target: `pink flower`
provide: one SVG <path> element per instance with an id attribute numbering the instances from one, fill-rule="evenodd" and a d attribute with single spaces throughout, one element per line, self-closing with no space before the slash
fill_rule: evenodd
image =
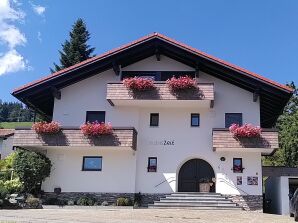
<path id="1" fill-rule="evenodd" d="M 91 122 L 88 122 L 84 124 L 80 127 L 82 133 L 87 136 L 94 136 L 105 135 L 109 135 L 113 133 L 113 131 L 112 127 L 110 123 L 106 123 L 108 124 L 102 122 L 102 123 L 95 122 L 89 123 Z"/>
<path id="2" fill-rule="evenodd" d="M 172 78 L 167 80 L 166 82 L 170 89 L 175 91 L 176 90 L 181 90 L 186 89 L 195 88 L 197 87 L 197 83 L 195 79 L 188 76 L 182 76 L 177 78 L 173 76 Z"/>
<path id="3" fill-rule="evenodd" d="M 131 90 L 146 90 L 153 89 L 155 87 L 154 82 L 153 80 L 146 78 L 139 77 L 135 77 L 133 78 L 125 78 L 123 81 L 124 86 L 125 86 Z"/>
<path id="4" fill-rule="evenodd" d="M 237 124 L 233 123 L 229 128 L 229 130 L 234 136 L 235 137 L 239 138 L 244 137 L 259 137 L 261 134 L 261 128 L 258 126 L 254 126 L 251 124 L 245 124 L 241 126 Z"/>
<path id="5" fill-rule="evenodd" d="M 32 125 L 32 129 L 38 134 L 54 134 L 59 132 L 60 130 L 60 124 L 57 122 L 54 121 L 50 122 L 37 122 Z"/>

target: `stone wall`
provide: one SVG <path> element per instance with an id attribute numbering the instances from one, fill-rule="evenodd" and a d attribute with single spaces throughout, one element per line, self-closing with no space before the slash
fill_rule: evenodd
<path id="1" fill-rule="evenodd" d="M 106 201 L 111 205 L 116 204 L 116 200 L 120 197 L 129 198 L 134 201 L 135 195 L 134 193 L 93 193 L 73 192 L 63 192 L 59 194 L 52 192 L 51 193 L 47 192 L 42 195 L 43 202 L 50 198 L 56 198 L 68 201 L 71 200 L 75 201 L 79 199 L 80 197 L 85 196 L 89 196 L 96 199 L 97 203 L 100 204 L 105 201 Z M 153 204 L 155 200 L 156 201 L 157 201 L 161 198 L 166 196 L 166 194 L 141 194 L 141 202 L 142 200 L 141 206 L 146 207 L 149 205 L 147 204 Z"/>
<path id="2" fill-rule="evenodd" d="M 253 211 L 258 211 L 262 212 L 263 210 L 263 196 L 261 195 L 226 195 L 226 197 L 230 198 L 233 202 L 244 208 L 244 210 Z"/>

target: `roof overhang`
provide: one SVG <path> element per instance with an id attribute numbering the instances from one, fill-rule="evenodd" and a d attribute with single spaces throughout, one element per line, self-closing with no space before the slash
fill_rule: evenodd
<path id="1" fill-rule="evenodd" d="M 292 89 L 286 86 L 277 83 L 254 73 L 248 71 L 190 47 L 160 34 L 154 33 L 124 46 L 87 60 L 75 65 L 52 74 L 46 77 L 21 87 L 13 91 L 12 95 L 33 109 L 49 118 L 52 116 L 55 93 L 60 89 L 107 70 L 112 69 L 116 71 L 115 67 L 119 66 L 124 67 L 154 55 L 161 54 L 207 73 L 215 77 L 240 87 L 253 93 L 259 98 L 261 110 L 261 127 L 272 127 L 283 110 L 292 94 Z"/>

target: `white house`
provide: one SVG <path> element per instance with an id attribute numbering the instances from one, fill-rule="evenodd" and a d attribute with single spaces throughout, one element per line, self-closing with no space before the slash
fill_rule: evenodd
<path id="1" fill-rule="evenodd" d="M 30 129 L 15 129 L 14 146 L 44 152 L 51 160 L 53 164 L 51 175 L 42 185 L 45 192 L 52 193 L 55 188 L 61 188 L 62 194 L 74 196 L 80 193 L 93 193 L 106 198 L 124 195 L 132 195 L 139 192 L 149 199 L 153 200 L 173 192 L 199 192 L 199 184 L 203 178 L 215 179 L 210 191 L 234 197 L 236 201 L 245 201 L 256 209 L 262 208 L 262 170 L 261 159 L 262 155 L 271 155 L 278 147 L 278 138 L 276 130 L 272 128 L 292 93 L 292 89 L 214 57 L 158 33 L 154 33 L 111 51 L 95 57 L 14 90 L 12 94 L 21 101 L 45 116 L 50 120 L 58 121 L 62 126 L 62 132 L 54 136 L 40 136 Z M 181 97 L 172 94 L 167 87 L 165 81 L 173 76 L 187 75 L 197 79 L 200 95 L 185 95 Z M 113 136 L 92 141 L 81 133 L 79 126 L 87 121 L 94 120 L 109 122 L 115 127 Z M 121 82 L 125 77 L 143 76 L 153 78 L 156 82 L 156 93 L 144 92 L 137 96 L 131 94 Z M 249 123 L 263 127 L 262 135 L 259 140 L 240 141 L 234 138 L 227 128 L 232 123 Z"/>

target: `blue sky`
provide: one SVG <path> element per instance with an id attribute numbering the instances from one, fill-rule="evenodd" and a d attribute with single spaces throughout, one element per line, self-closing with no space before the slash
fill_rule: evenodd
<path id="1" fill-rule="evenodd" d="M 95 53 L 99 54 L 153 32 L 158 32 L 185 43 L 208 53 L 274 80 L 283 83 L 294 81 L 298 84 L 298 0 L 253 0 L 247 1 L 225 0 L 185 0 L 181 1 L 167 0 L 152 0 L 148 1 L 132 0 L 123 1 L 119 0 L 99 0 L 95 1 L 77 0 L 60 1 L 56 0 L 0 0 L 0 100 L 9 101 L 17 100 L 9 94 L 13 89 L 48 74 L 53 62 L 58 62 L 59 56 L 58 51 L 68 34 L 74 21 L 80 17 L 84 19 L 91 34 L 90 45 L 96 47 Z"/>

